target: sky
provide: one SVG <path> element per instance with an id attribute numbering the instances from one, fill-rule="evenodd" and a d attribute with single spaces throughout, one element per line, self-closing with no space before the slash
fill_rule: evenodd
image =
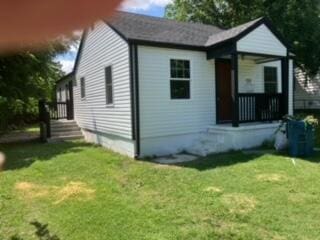
<path id="1" fill-rule="evenodd" d="M 122 4 L 120 8 L 120 10 L 137 13 L 153 16 L 162 17 L 164 16 L 165 6 L 171 2 L 173 1 L 171 0 L 125 0 Z M 74 63 L 77 53 L 77 46 L 72 46 L 69 52 L 65 53 L 67 54 L 59 55 L 56 59 L 56 61 L 60 62 L 62 66 L 62 70 L 66 73 L 68 73 L 72 71 Z"/>

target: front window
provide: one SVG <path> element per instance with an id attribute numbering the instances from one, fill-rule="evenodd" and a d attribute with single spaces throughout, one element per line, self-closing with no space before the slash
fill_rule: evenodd
<path id="1" fill-rule="evenodd" d="M 171 59 L 170 62 L 170 77 L 171 75 L 170 81 L 171 95 L 171 99 L 190 99 L 190 61 L 188 60 L 181 60 Z"/>
<path id="2" fill-rule="evenodd" d="M 270 93 L 270 94 L 279 92 L 278 91 L 277 80 L 278 80 L 277 73 L 277 68 L 275 67 L 265 67 L 264 70 L 264 79 L 265 93 Z"/>

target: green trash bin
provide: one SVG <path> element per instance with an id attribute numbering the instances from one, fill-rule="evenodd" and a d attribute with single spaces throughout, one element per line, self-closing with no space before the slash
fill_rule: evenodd
<path id="1" fill-rule="evenodd" d="M 314 152 L 314 146 L 315 130 L 312 126 L 307 124 L 303 121 L 290 120 L 287 124 L 287 130 L 289 146 L 289 152 L 290 156 L 296 157 L 301 156 L 299 157 L 304 157 L 311 156 Z"/>

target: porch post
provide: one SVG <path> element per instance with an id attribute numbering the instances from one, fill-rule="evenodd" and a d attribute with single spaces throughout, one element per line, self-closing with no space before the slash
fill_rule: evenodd
<path id="1" fill-rule="evenodd" d="M 289 89 L 288 85 L 289 81 L 289 60 L 288 56 L 286 57 L 285 57 L 281 60 L 282 78 L 282 110 L 281 114 L 284 115 L 288 114 L 288 107 L 289 101 L 288 103 L 289 97 Z"/>
<path id="2" fill-rule="evenodd" d="M 232 126 L 235 127 L 239 127 L 239 110 L 238 91 L 238 53 L 235 51 L 231 56 L 231 65 L 232 69 L 231 73 L 232 85 Z"/>

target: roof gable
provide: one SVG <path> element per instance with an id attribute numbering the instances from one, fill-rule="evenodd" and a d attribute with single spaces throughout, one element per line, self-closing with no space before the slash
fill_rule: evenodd
<path id="1" fill-rule="evenodd" d="M 250 52 L 267 54 L 274 55 L 286 56 L 287 54 L 287 48 L 272 32 L 264 23 L 262 23 L 254 29 L 245 35 L 240 38 L 237 42 L 237 50 L 241 52 Z"/>

